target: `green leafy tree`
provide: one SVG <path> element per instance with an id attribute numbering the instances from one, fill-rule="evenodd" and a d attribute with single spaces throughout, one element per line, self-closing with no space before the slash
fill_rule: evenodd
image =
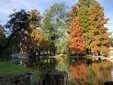
<path id="1" fill-rule="evenodd" d="M 10 29 L 10 34 L 7 39 L 7 44 L 3 47 L 1 48 L 6 48 L 11 45 L 11 46 L 15 45 L 19 48 L 17 49 L 20 49 L 20 43 L 24 42 L 23 41 L 23 34 L 26 29 L 27 31 L 27 29 L 29 25 L 28 15 L 29 15 L 25 10 L 21 10 L 21 11 L 16 12 L 10 15 L 10 18 L 6 24 L 6 27 L 9 31 Z"/>
<path id="2" fill-rule="evenodd" d="M 27 28 L 29 24 L 28 16 L 28 12 L 24 11 L 26 10 L 20 10 L 22 11 L 15 12 L 9 16 L 10 18 L 6 24 L 5 27 L 6 28 L 8 29 L 9 32 L 10 30 L 9 34 L 7 34 L 6 40 L 5 38 L 3 39 L 7 41 L 5 41 L 4 45 L 0 45 L 0 52 L 1 56 L 3 54 L 7 54 L 7 56 L 13 53 L 21 52 L 20 51 L 20 42 L 22 42 L 23 38 L 23 33 Z M 5 57 L 2 56 L 2 60 L 3 59 L 6 57 L 4 56 Z"/>
<path id="3" fill-rule="evenodd" d="M 60 51 L 63 47 L 64 50 L 65 46 L 61 46 L 61 43 L 63 43 L 63 39 L 66 37 L 68 37 L 67 34 L 68 27 L 66 23 L 67 18 L 66 16 L 67 8 L 66 4 L 62 2 L 63 3 L 57 3 L 53 4 L 50 8 L 45 11 L 44 18 L 43 22 L 44 24 L 42 28 L 43 28 L 43 30 L 48 37 L 48 41 L 49 40 L 51 45 L 49 46 L 55 48 L 54 50 L 55 50 L 57 46 L 57 52 L 61 53 L 60 52 Z M 68 43 L 67 41 L 66 43 Z M 67 48 L 68 50 L 68 47 Z"/>

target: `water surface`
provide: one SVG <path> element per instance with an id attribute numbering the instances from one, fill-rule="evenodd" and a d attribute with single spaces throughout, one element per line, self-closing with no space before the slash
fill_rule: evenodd
<path id="1" fill-rule="evenodd" d="M 70 85 L 104 85 L 104 82 L 108 81 L 112 81 L 113 79 L 113 69 L 112 62 L 108 61 L 101 62 L 97 63 L 97 62 L 89 64 L 88 62 L 88 64 L 82 61 L 77 61 L 73 59 L 74 60 L 62 59 L 56 61 L 54 60 L 50 61 L 52 62 L 46 63 L 40 67 L 44 67 L 40 70 L 46 71 L 51 69 L 53 69 L 51 70 L 56 69 L 60 71 L 66 71 L 68 74 L 68 78 L 69 82 L 73 83 Z"/>

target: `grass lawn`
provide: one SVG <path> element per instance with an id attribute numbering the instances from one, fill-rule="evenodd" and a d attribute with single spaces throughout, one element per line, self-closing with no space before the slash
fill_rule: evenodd
<path id="1" fill-rule="evenodd" d="M 4 62 L 0 62 L 0 76 L 11 75 L 22 74 L 26 73 L 31 72 L 33 73 L 32 77 L 32 81 L 31 82 L 33 83 L 40 79 L 40 72 L 38 70 L 30 68 L 25 67 L 20 65 L 14 64 L 12 62 L 6 61 Z"/>

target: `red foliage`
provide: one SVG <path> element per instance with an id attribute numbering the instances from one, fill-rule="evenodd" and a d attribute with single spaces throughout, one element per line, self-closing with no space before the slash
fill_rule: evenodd
<path id="1" fill-rule="evenodd" d="M 84 44 L 83 40 L 82 31 L 80 25 L 80 19 L 78 18 L 76 18 L 72 20 L 71 24 L 71 28 L 69 32 L 70 39 L 70 43 L 69 47 L 71 52 L 77 54 L 82 53 L 84 50 Z"/>

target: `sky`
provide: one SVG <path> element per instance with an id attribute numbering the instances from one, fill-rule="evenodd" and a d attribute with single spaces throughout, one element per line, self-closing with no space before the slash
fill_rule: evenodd
<path id="1" fill-rule="evenodd" d="M 28 11 L 30 11 L 32 9 L 36 9 L 42 14 L 43 14 L 45 10 L 55 3 L 60 2 L 66 2 L 66 4 L 70 7 L 71 7 L 79 1 L 77 0 L 0 0 L 0 24 L 5 24 L 9 18 L 9 16 L 12 12 L 13 13 L 14 10 L 19 11 L 20 9 L 24 9 Z M 109 31 L 108 29 L 109 32 L 113 32 L 113 0 L 97 0 L 100 4 L 103 8 L 104 7 L 105 18 L 109 18 L 109 20 L 105 26 L 108 27 Z"/>

